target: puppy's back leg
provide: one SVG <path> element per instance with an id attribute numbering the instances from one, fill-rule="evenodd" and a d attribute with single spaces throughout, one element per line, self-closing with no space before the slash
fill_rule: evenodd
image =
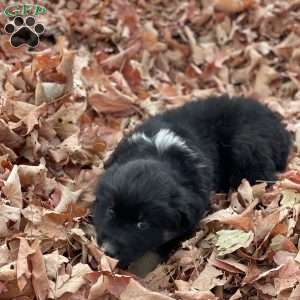
<path id="1" fill-rule="evenodd" d="M 232 144 L 231 158 L 230 175 L 230 185 L 235 188 L 237 188 L 243 178 L 246 178 L 252 185 L 259 181 L 265 181 L 272 184 L 276 179 L 276 165 L 272 158 L 272 150 L 267 141 L 260 137 L 254 135 L 250 136 L 249 134 L 239 135 L 234 138 Z"/>

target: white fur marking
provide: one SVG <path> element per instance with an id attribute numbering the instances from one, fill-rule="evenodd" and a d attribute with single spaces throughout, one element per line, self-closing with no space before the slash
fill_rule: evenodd
<path id="1" fill-rule="evenodd" d="M 175 133 L 168 129 L 161 129 L 154 137 L 154 142 L 156 147 L 160 153 L 162 153 L 172 146 L 175 146 L 184 150 L 185 151 L 189 152 L 191 154 L 193 153 L 191 149 L 188 147 L 183 139 L 175 134 Z"/>
<path id="2" fill-rule="evenodd" d="M 149 143 L 152 143 L 152 140 L 143 133 L 139 132 L 135 133 L 129 138 L 131 141 L 136 142 L 140 140 L 145 141 Z"/>
<path id="3" fill-rule="evenodd" d="M 191 156 L 196 158 L 197 154 L 193 152 L 193 150 L 189 148 L 183 138 L 182 138 L 169 129 L 160 129 L 153 137 L 149 137 L 143 132 L 138 132 L 133 134 L 129 139 L 130 141 L 135 142 L 142 141 L 155 145 L 155 146 L 160 154 L 161 154 L 169 148 L 173 146 L 174 146 L 181 149 L 190 155 Z M 205 167 L 204 165 L 200 165 L 197 167 L 202 168 L 200 167 Z"/>

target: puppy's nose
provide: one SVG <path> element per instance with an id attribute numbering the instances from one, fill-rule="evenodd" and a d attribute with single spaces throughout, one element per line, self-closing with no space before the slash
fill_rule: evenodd
<path id="1" fill-rule="evenodd" d="M 113 258 L 117 258 L 119 254 L 119 251 L 117 247 L 113 243 L 106 241 L 104 241 L 102 245 L 103 251 L 104 249 L 105 254 Z"/>

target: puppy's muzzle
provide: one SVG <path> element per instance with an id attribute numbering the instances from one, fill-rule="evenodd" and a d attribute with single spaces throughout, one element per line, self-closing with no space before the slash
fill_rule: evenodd
<path id="1" fill-rule="evenodd" d="M 116 245 L 111 242 L 107 241 L 103 241 L 102 245 L 103 251 L 104 249 L 105 254 L 113 258 L 118 258 L 120 254 L 120 251 Z"/>

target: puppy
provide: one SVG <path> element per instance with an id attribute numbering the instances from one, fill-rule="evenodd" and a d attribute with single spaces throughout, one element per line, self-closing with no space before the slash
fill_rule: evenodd
<path id="1" fill-rule="evenodd" d="M 121 266 L 125 267 L 148 251 L 158 249 L 167 243 L 192 233 L 204 212 L 209 208 L 209 198 L 212 191 L 228 191 L 230 187 L 236 188 L 244 177 L 253 185 L 258 180 L 272 182 L 276 180 L 276 172 L 283 171 L 286 166 L 291 143 L 289 135 L 276 115 L 267 108 L 253 99 L 233 98 L 222 96 L 189 103 L 180 108 L 165 112 L 149 119 L 127 137 L 123 139 L 114 152 L 108 162 L 106 171 L 101 179 L 97 189 L 94 211 L 94 221 L 98 237 L 98 243 L 102 245 L 108 255 L 118 259 Z"/>

